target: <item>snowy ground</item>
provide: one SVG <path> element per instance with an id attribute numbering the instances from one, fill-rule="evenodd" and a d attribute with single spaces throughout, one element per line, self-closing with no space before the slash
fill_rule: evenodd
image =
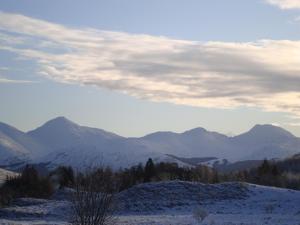
<path id="1" fill-rule="evenodd" d="M 300 191 L 295 191 L 247 184 L 231 183 L 216 185 L 206 185 L 195 183 L 174 181 L 176 182 L 163 182 L 139 185 L 120 194 L 119 198 L 122 203 L 123 209 L 119 211 L 116 221 L 118 225 L 184 225 L 204 224 L 211 225 L 233 225 L 237 224 L 242 225 L 259 225 L 263 224 L 276 225 L 300 225 Z M 67 223 L 69 216 L 69 202 L 60 198 L 56 198 L 51 200 L 21 199 L 12 207 L 0 210 L 0 224 L 23 224 L 57 224 L 62 225 Z M 195 211 L 207 212 L 207 216 L 201 224 L 193 216 Z"/>

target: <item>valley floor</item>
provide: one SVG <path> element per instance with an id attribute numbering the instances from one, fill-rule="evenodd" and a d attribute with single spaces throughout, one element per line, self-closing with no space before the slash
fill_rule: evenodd
<path id="1" fill-rule="evenodd" d="M 234 183 L 223 185 L 203 185 L 197 184 L 199 195 L 204 198 L 197 204 L 188 198 L 189 194 L 192 197 L 195 193 L 194 184 L 187 182 L 163 182 L 154 184 L 140 185 L 133 190 L 139 195 L 135 197 L 128 197 L 130 203 L 126 210 L 124 210 L 116 217 L 116 225 L 194 225 L 198 224 L 217 225 L 259 225 L 263 224 L 276 225 L 300 225 L 300 191 L 298 191 L 247 184 L 242 185 Z M 16 206 L 0 210 L 0 224 L 11 225 L 47 224 L 66 225 L 68 220 L 70 202 L 57 199 L 52 200 L 20 199 Z M 162 207 L 165 202 L 155 202 L 158 200 L 149 197 L 149 191 L 160 190 L 165 187 L 164 195 L 169 196 L 170 193 L 176 193 L 176 190 L 187 193 L 178 197 L 186 199 L 180 199 L 175 197 L 171 208 L 170 206 Z M 195 219 L 194 214 L 198 211 L 204 211 L 208 214 L 205 219 L 201 223 Z M 133 208 L 133 199 L 139 199 L 140 203 L 145 206 L 142 211 L 138 212 Z M 241 196 L 230 197 L 230 190 L 231 192 Z M 219 196 L 228 196 L 223 199 L 219 199 Z M 127 191 L 123 196 L 129 196 Z"/>

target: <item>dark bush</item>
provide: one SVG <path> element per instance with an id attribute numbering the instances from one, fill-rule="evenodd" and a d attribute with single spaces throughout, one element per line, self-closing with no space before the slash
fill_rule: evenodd
<path id="1" fill-rule="evenodd" d="M 105 169 L 100 168 L 95 170 L 84 173 L 77 174 L 74 184 L 74 190 L 72 194 L 71 200 L 72 212 L 70 220 L 71 224 L 76 225 L 112 225 L 114 222 L 114 212 L 116 205 L 114 196 L 115 190 L 115 181 L 113 178 L 113 172 L 109 168 Z"/>
<path id="2" fill-rule="evenodd" d="M 0 189 L 0 199 L 1 205 L 8 205 L 13 199 L 22 197 L 43 198 L 49 198 L 53 193 L 53 188 L 49 178 L 40 176 L 35 168 L 31 166 L 26 166 L 20 176 L 12 177 L 8 177 L 3 185 Z"/>
<path id="3" fill-rule="evenodd" d="M 56 177 L 58 183 L 60 188 L 67 187 L 72 187 L 74 183 L 74 172 L 72 168 L 73 167 L 60 166 L 57 168 L 48 175 L 51 177 Z"/>

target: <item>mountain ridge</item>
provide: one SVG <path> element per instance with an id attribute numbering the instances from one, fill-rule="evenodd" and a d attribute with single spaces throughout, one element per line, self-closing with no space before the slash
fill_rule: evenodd
<path id="1" fill-rule="evenodd" d="M 181 134 L 187 133 L 195 131 L 201 131 L 219 134 L 223 136 L 229 137 L 233 138 L 249 132 L 253 130 L 257 130 L 262 127 L 266 127 L 284 130 L 286 132 L 295 137 L 300 138 L 289 131 L 279 126 L 271 124 L 256 124 L 249 128 L 250 129 L 239 134 L 234 135 L 230 135 L 224 134 L 220 132 L 211 130 L 207 130 L 206 128 L 202 127 L 196 127 L 186 130 L 180 132 L 170 131 L 171 130 L 158 131 L 152 132 L 141 136 L 137 136 L 127 137 L 123 136 L 111 131 L 107 131 L 103 129 L 99 128 L 82 125 L 80 125 L 64 116 L 58 116 L 54 118 L 47 121 L 41 125 L 35 128 L 28 131 L 23 131 L 17 128 L 6 123 L 0 121 L 0 129 L 1 131 L 1 126 L 7 126 L 17 130 L 24 133 L 30 133 L 35 130 L 42 127 L 48 123 L 53 122 L 63 121 L 65 123 L 70 123 L 78 126 L 83 127 L 100 130 L 104 131 L 108 133 L 114 134 L 121 137 L 128 138 L 142 138 L 153 134 L 160 133 Z"/>
<path id="2" fill-rule="evenodd" d="M 48 162 L 53 165 L 68 164 L 75 166 L 80 164 L 80 167 L 84 167 L 93 161 L 99 161 L 103 160 L 103 164 L 115 167 L 128 167 L 145 161 L 150 157 L 157 161 L 166 161 L 179 163 L 188 166 L 185 162 L 178 160 L 180 158 L 197 158 L 214 157 L 220 159 L 225 159 L 233 162 L 241 160 L 257 160 L 265 158 L 281 158 L 295 154 L 300 152 L 300 139 L 282 128 L 275 126 L 266 124 L 262 125 L 256 125 L 248 131 L 233 137 L 229 137 L 223 134 L 198 127 L 179 133 L 167 131 L 160 131 L 149 134 L 142 137 L 132 138 L 127 138 L 101 129 L 78 125 L 72 121 L 64 117 L 57 117 L 47 122 L 33 130 L 26 132 L 19 131 L 18 129 L 4 123 L 0 123 L 0 165 L 6 164 L 5 161 L 16 162 L 22 161 L 27 162 L 36 162 L 41 163 Z M 177 157 L 171 157 L 172 154 Z"/>

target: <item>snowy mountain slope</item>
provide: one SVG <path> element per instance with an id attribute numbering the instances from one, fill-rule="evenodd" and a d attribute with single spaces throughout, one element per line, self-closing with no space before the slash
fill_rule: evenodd
<path id="1" fill-rule="evenodd" d="M 215 157 L 195 157 L 191 158 L 179 157 L 172 155 L 167 155 L 170 156 L 181 161 L 194 166 L 201 165 L 205 165 L 210 164 L 217 160 L 220 160 Z"/>
<path id="2" fill-rule="evenodd" d="M 66 165 L 71 166 L 76 169 L 94 168 L 95 167 L 104 166 L 104 167 L 108 166 L 116 170 L 122 168 L 127 168 L 131 166 L 137 165 L 141 163 L 145 164 L 148 158 L 152 158 L 156 162 L 175 162 L 182 166 L 190 166 L 182 162 L 166 155 L 156 152 L 150 150 L 142 146 L 131 143 L 126 140 L 121 140 L 119 141 L 112 141 L 104 142 L 103 145 L 93 146 L 95 145 L 85 145 L 75 146 L 57 150 L 50 153 L 41 158 L 36 161 L 38 163 L 48 163 L 48 168 L 52 169 L 60 165 Z"/>
<path id="3" fill-rule="evenodd" d="M 54 119 L 47 122 L 40 127 L 32 131 L 29 131 L 28 134 L 33 138 L 49 148 L 53 150 L 66 148 L 71 147 L 78 145 L 101 145 L 108 141 L 113 140 L 118 140 L 123 138 L 117 135 L 100 129 L 92 128 L 87 127 L 78 125 L 64 117 L 58 117 Z"/>
<path id="4" fill-rule="evenodd" d="M 240 160 L 258 160 L 266 158 L 282 158 L 290 156 L 300 152 L 300 139 L 289 132 L 279 127 L 270 125 L 256 125 L 249 131 L 243 134 L 236 136 L 231 139 L 232 144 L 238 148 L 243 154 L 240 158 Z"/>
<path id="5" fill-rule="evenodd" d="M 1 156 L 0 161 L 0 165 L 7 165 L 20 162 L 21 161 L 28 160 L 29 158 L 30 153 L 26 148 L 15 141 L 11 138 L 0 131 L 0 152 Z"/>
<path id="6" fill-rule="evenodd" d="M 31 160 L 43 154 L 44 150 L 44 146 L 40 144 L 35 140 L 25 133 L 20 131 L 15 128 L 3 123 L 0 123 L 0 165 L 4 166 L 7 165 L 18 163 Z"/>
<path id="7" fill-rule="evenodd" d="M 256 144 L 263 145 L 271 143 L 275 143 L 274 144 L 283 142 L 291 139 L 296 138 L 294 135 L 287 131 L 282 128 L 275 126 L 267 124 L 263 125 L 256 125 L 251 129 L 247 132 L 237 136 L 233 137 L 232 139 L 237 142 L 242 143 L 245 145 L 249 145 L 255 142 Z"/>
<path id="8" fill-rule="evenodd" d="M 162 153 L 175 155 L 179 157 L 217 157 L 221 158 L 230 154 L 231 154 L 232 150 L 227 136 L 220 134 L 216 132 L 210 132 L 202 128 L 197 128 L 190 130 L 183 133 L 161 132 L 154 133 L 139 139 L 149 146 L 153 145 L 153 148 L 159 149 Z"/>
<path id="9" fill-rule="evenodd" d="M 130 167 L 139 163 L 145 163 L 151 156 L 156 162 L 162 161 L 181 162 L 177 160 L 148 148 L 135 140 L 122 137 L 112 133 L 99 129 L 86 127 L 78 125 L 63 117 L 58 117 L 58 118 L 51 120 L 35 130 L 28 132 L 29 135 L 39 142 L 48 147 L 51 151 L 34 161 L 40 163 L 48 162 L 51 169 L 59 165 L 69 165 L 78 169 L 100 166 L 109 166 L 115 169 Z"/>

